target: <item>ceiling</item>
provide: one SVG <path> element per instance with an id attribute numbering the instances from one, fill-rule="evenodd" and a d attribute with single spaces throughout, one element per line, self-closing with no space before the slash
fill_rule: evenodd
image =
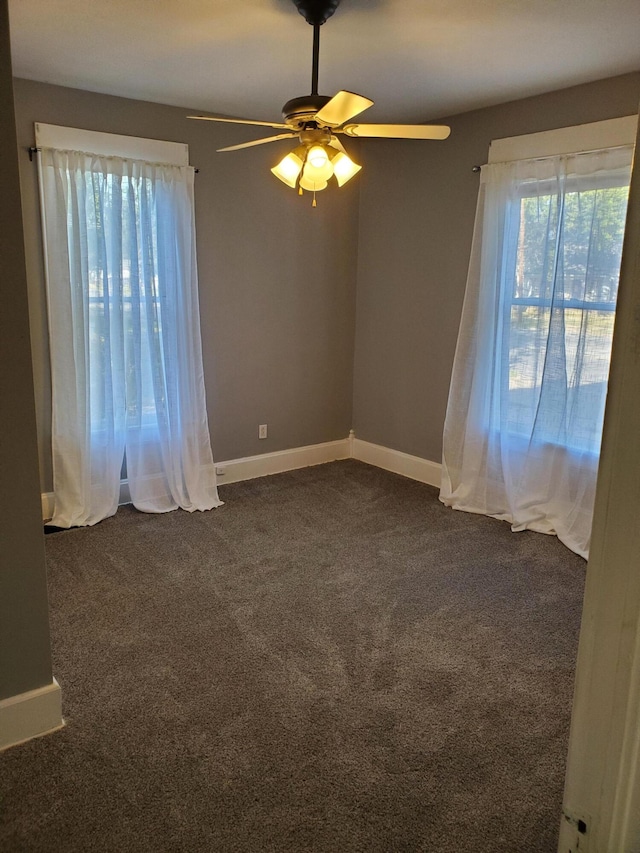
<path id="1" fill-rule="evenodd" d="M 332 18 L 321 28 L 319 91 L 330 96 L 342 88 L 371 97 L 376 105 L 367 112 L 367 121 L 419 122 L 640 69 L 640 0 L 344 0 Z M 278 121 L 284 101 L 310 93 L 312 30 L 289 0 L 16 0 L 9 0 L 14 73 L 20 77 L 239 117 Z"/>

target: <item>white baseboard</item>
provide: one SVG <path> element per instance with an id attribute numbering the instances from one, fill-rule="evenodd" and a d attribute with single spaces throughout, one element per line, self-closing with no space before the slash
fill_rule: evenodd
<path id="1" fill-rule="evenodd" d="M 54 492 L 41 493 L 42 517 L 43 521 L 47 522 L 52 519 L 54 511 Z M 131 502 L 128 480 L 120 480 L 119 505 L 127 504 Z"/>
<path id="2" fill-rule="evenodd" d="M 350 454 L 349 439 L 335 441 L 296 448 L 216 463 L 216 470 L 219 486 L 227 484 L 325 463 L 336 460 L 349 458 Z"/>
<path id="3" fill-rule="evenodd" d="M 358 439 L 353 437 L 352 458 L 356 459 L 394 473 L 407 477 L 432 486 L 440 487 L 441 479 L 441 464 L 432 461 Z"/>
<path id="4" fill-rule="evenodd" d="M 433 486 L 440 487 L 441 475 L 441 465 L 432 461 L 358 439 L 351 432 L 349 437 L 345 439 L 219 462 L 215 466 L 219 486 L 329 462 L 341 459 L 353 458 L 384 469 Z M 52 519 L 55 496 L 50 492 L 41 494 L 43 520 Z M 121 480 L 119 504 L 130 503 L 128 480 Z"/>
<path id="5" fill-rule="evenodd" d="M 53 517 L 54 505 L 54 492 L 41 493 L 42 515 L 43 521 L 49 521 Z"/>
<path id="6" fill-rule="evenodd" d="M 34 738 L 59 729 L 64 725 L 61 708 L 61 692 L 58 684 L 54 678 L 51 684 L 0 701 L 0 751 Z"/>

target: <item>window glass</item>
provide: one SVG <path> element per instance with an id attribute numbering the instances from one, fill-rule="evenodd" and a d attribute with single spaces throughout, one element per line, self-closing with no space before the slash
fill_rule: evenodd
<path id="1" fill-rule="evenodd" d="M 544 188 L 532 195 L 525 183 L 510 213 L 510 230 L 518 236 L 513 240 L 512 285 L 505 311 L 509 312 L 506 370 L 508 428 L 511 432 L 537 436 L 537 440 L 554 442 L 585 451 L 598 452 L 602 429 L 629 186 L 610 185 L 580 186 L 567 185 L 563 191 L 545 192 Z M 541 406 L 541 392 L 552 405 Z"/>

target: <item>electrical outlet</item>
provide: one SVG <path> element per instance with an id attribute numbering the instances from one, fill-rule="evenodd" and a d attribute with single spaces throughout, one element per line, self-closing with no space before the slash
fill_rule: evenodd
<path id="1" fill-rule="evenodd" d="M 258 438 L 261 439 L 266 439 L 267 437 L 268 427 L 267 429 L 267 424 L 260 424 L 258 430 Z"/>
<path id="2" fill-rule="evenodd" d="M 588 827 L 591 822 L 590 817 L 586 815 L 579 816 L 571 810 L 564 808 L 561 822 L 559 844 L 558 850 L 562 853 L 588 853 L 589 840 Z"/>

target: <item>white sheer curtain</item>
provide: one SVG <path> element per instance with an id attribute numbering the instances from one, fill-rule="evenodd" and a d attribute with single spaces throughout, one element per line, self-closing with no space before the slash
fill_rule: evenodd
<path id="1" fill-rule="evenodd" d="M 124 456 L 132 501 L 137 508 L 147 512 L 164 512 L 180 507 L 189 511 L 209 509 L 219 505 L 205 404 L 196 271 L 192 168 L 43 148 L 41 152 L 40 174 L 48 296 L 53 408 L 52 439 L 55 504 L 52 524 L 63 527 L 93 524 L 116 512 Z"/>
<path id="2" fill-rule="evenodd" d="M 441 501 L 457 509 L 486 514 L 510 522 L 514 530 L 530 529 L 555 534 L 570 548 L 586 558 L 589 543 L 632 154 L 632 146 L 589 153 L 483 166 L 468 280 L 445 423 Z"/>

